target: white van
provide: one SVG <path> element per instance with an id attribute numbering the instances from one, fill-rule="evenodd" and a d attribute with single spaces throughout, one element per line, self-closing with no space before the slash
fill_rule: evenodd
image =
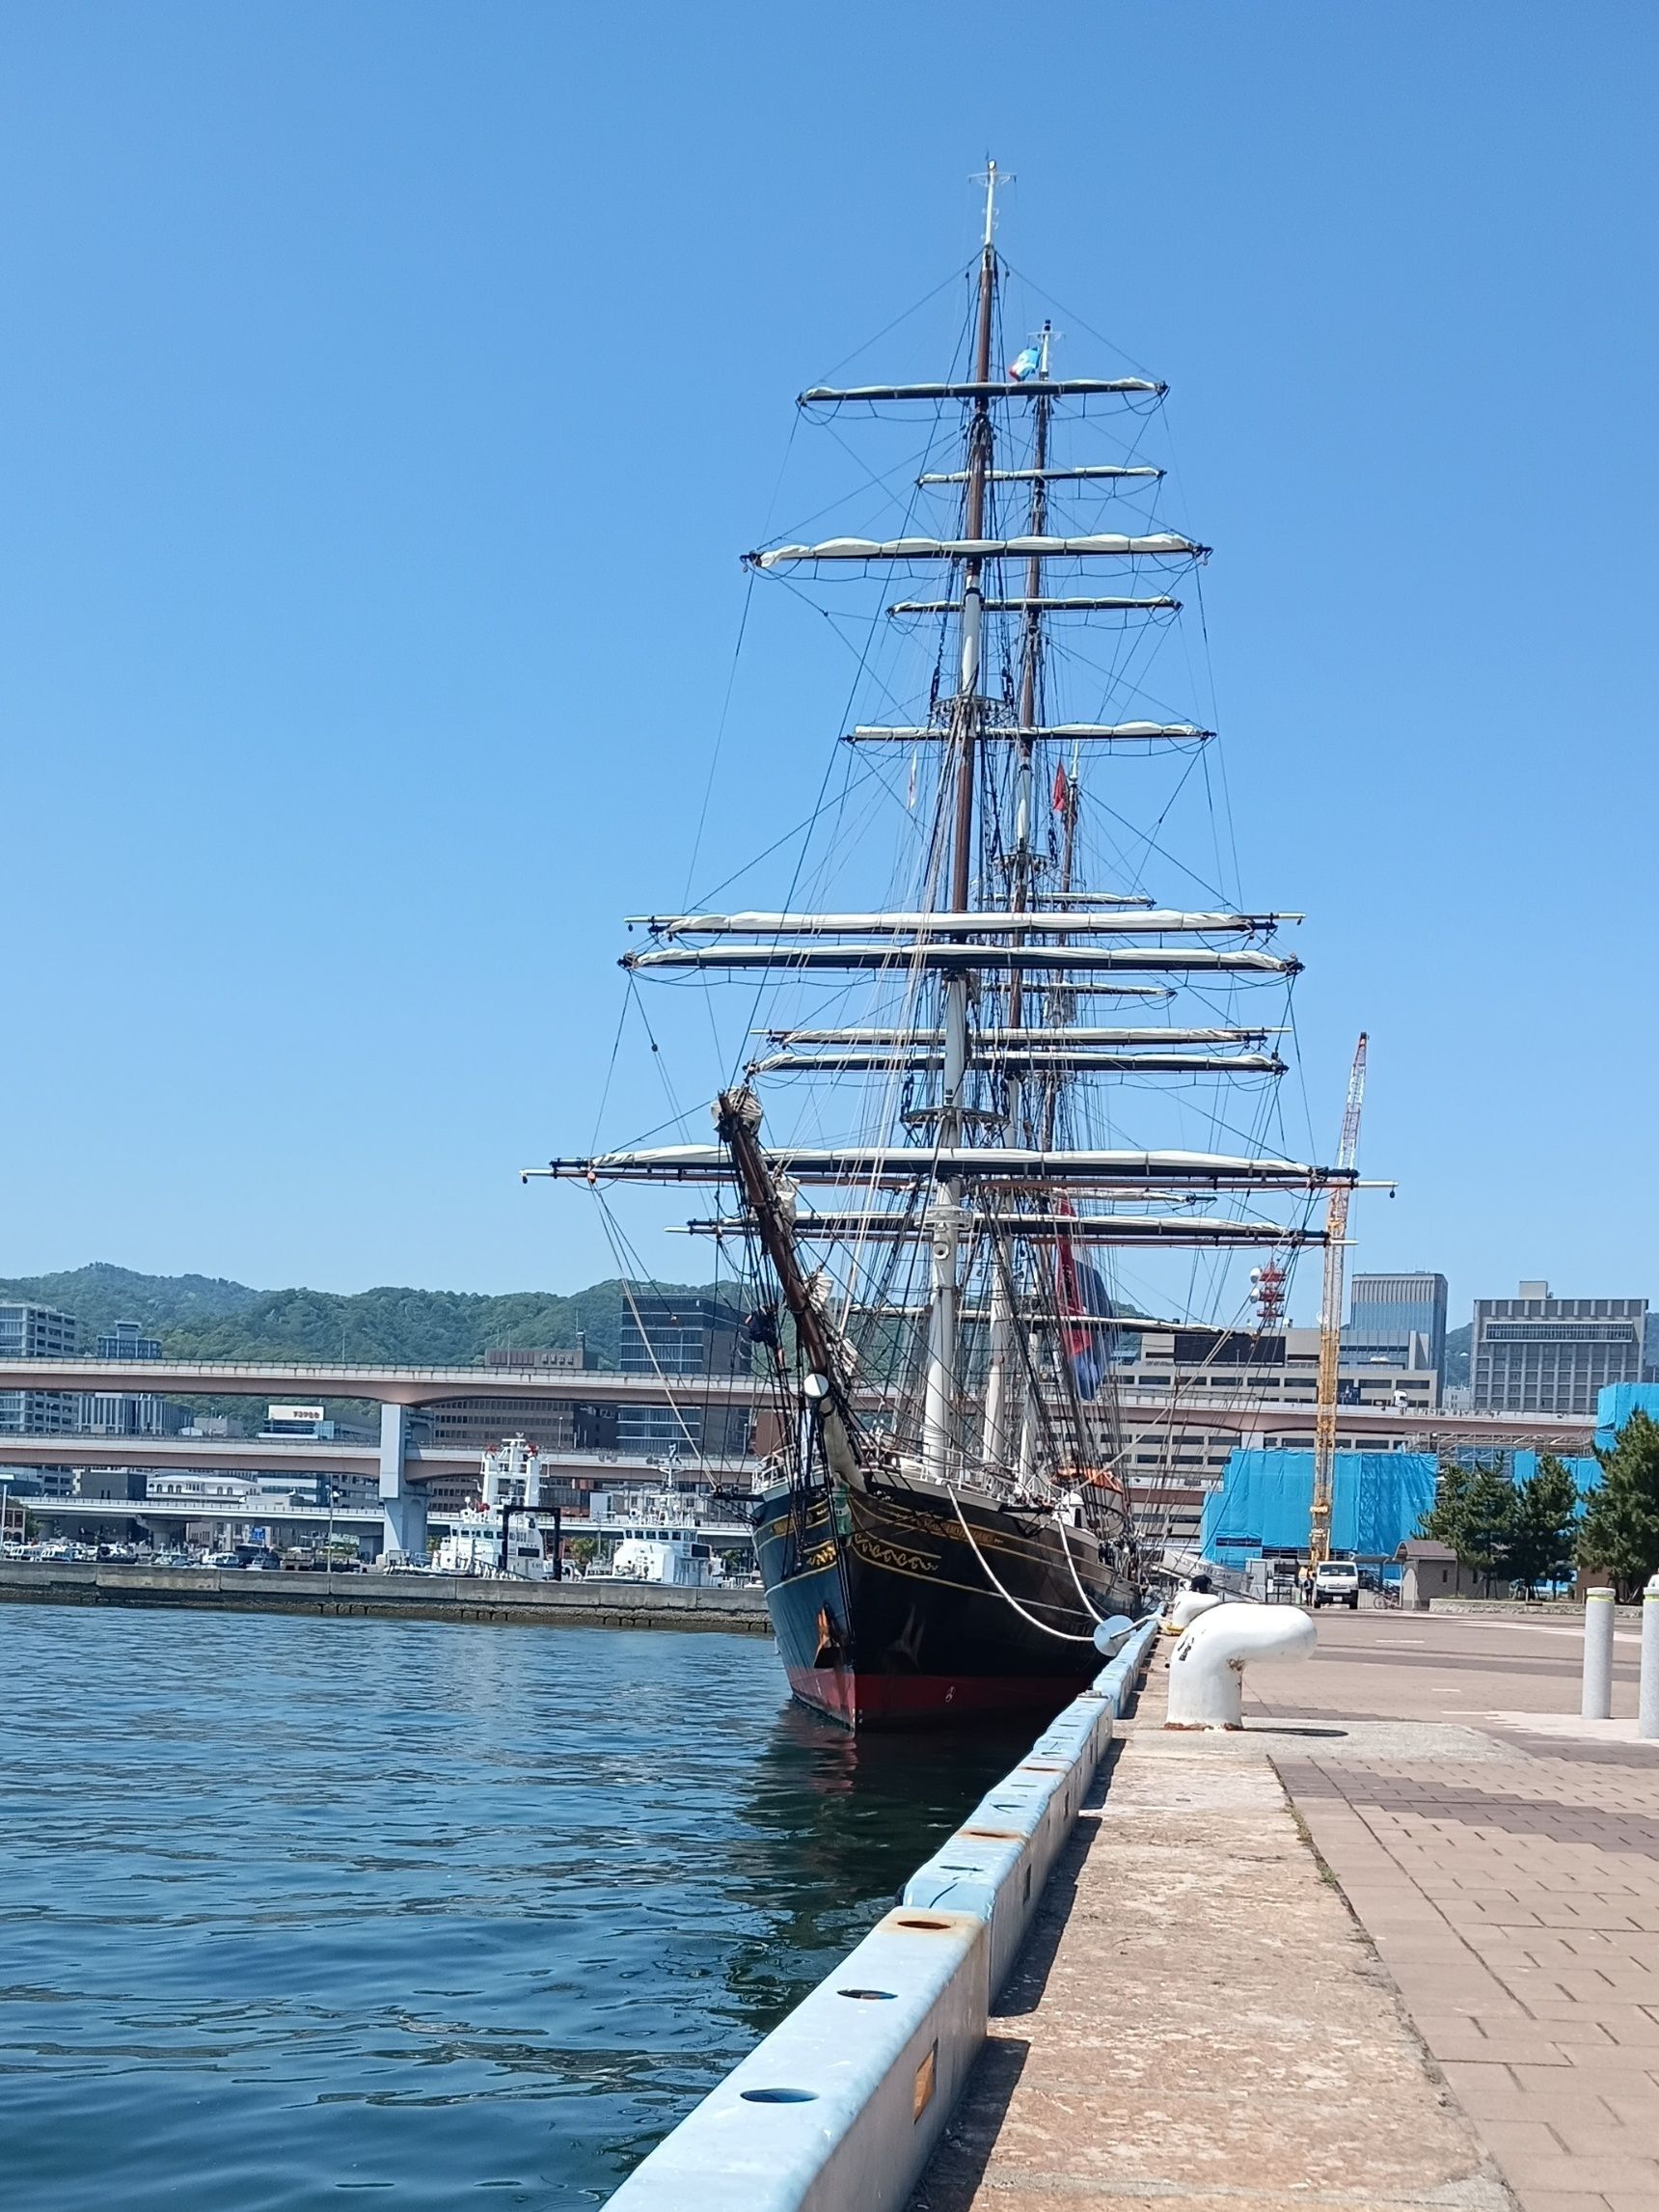
<path id="1" fill-rule="evenodd" d="M 1346 1603 L 1350 1609 L 1358 1609 L 1360 1589 L 1358 1565 L 1352 1560 L 1331 1559 L 1321 1563 L 1316 1570 L 1313 1594 L 1313 1604 L 1316 1609 L 1324 1604 Z"/>

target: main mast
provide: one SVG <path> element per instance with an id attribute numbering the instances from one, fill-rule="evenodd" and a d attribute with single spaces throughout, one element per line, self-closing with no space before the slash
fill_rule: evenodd
<path id="1" fill-rule="evenodd" d="M 1030 1457 L 1032 1411 L 1027 1384 L 1015 1406 L 1014 1332 L 1016 1286 L 1013 1255 L 1006 1240 L 998 1238 L 992 1254 L 991 1324 L 982 1454 L 988 1466 L 1007 1465 L 1018 1452 L 1023 1474 Z M 1015 787 L 1015 834 L 1009 880 L 1009 911 L 1023 912 L 1030 903 L 1033 864 L 1035 727 L 1038 721 L 1043 637 L 1041 609 L 1043 562 L 1035 553 L 1027 560 L 1020 664 L 1020 721 Z M 1048 428 L 1052 402 L 1046 393 L 1036 398 L 1027 534 L 1041 539 L 1047 530 Z M 1011 1069 L 1007 1079 L 1007 1143 L 1018 1146 L 1021 1136 L 1023 1085 L 1020 1074 Z M 1007 1027 L 1016 1032 L 1023 1026 L 1023 981 L 1017 969 L 1009 977 Z M 1038 378 L 1046 383 L 1049 372 L 1050 327 L 1045 323 L 1040 342 Z"/>
<path id="2" fill-rule="evenodd" d="M 957 1314 L 961 1215 L 961 1182 L 951 1177 L 940 1182 L 930 1217 L 931 1271 L 930 1332 L 921 1454 L 926 1472 L 943 1480 L 957 1445 Z M 980 685 L 984 560 L 974 555 L 964 561 L 958 686 L 952 711 L 956 779 L 948 911 L 959 915 L 970 910 L 974 826 L 974 790 L 982 706 Z M 993 237 L 998 173 L 993 159 L 987 166 L 984 230 L 978 278 L 974 381 L 979 387 L 968 427 L 964 535 L 970 542 L 984 539 L 986 486 L 993 456 L 993 433 L 989 399 L 996 272 Z M 968 977 L 959 973 L 944 988 L 944 1067 L 938 1142 L 947 1152 L 961 1145 L 967 1055 Z"/>

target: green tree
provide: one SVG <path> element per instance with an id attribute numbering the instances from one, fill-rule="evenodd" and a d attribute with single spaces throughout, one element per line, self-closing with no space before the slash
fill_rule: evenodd
<path id="1" fill-rule="evenodd" d="M 1468 1508 L 1467 1563 L 1482 1575 L 1489 1598 L 1494 1580 L 1509 1580 L 1513 1572 L 1511 1562 L 1518 1518 L 1518 1500 L 1515 1486 L 1501 1464 L 1480 1467 L 1470 1491 Z"/>
<path id="2" fill-rule="evenodd" d="M 1500 1461 L 1469 1463 L 1457 1459 L 1441 1462 L 1435 1505 L 1425 1515 L 1418 1533 L 1453 1548 L 1460 1563 L 1482 1575 L 1490 1596 L 1492 1581 L 1511 1573 L 1511 1555 L 1517 1531 L 1518 1504 L 1516 1489 Z"/>
<path id="3" fill-rule="evenodd" d="M 1600 1487 L 1590 1493 L 1578 1535 L 1577 1555 L 1579 1565 L 1610 1574 L 1620 1601 L 1632 1602 L 1647 1579 L 1659 1569 L 1659 1424 L 1639 1410 L 1631 1415 L 1610 1449 L 1596 1448 L 1603 1477 Z"/>
<path id="4" fill-rule="evenodd" d="M 1573 1475 L 1558 1457 L 1541 1455 L 1536 1472 L 1517 1487 L 1514 1523 L 1508 1563 L 1511 1578 L 1524 1584 L 1531 1598 L 1539 1584 L 1558 1582 L 1569 1573 L 1574 1558 L 1579 1495 Z"/>
<path id="5" fill-rule="evenodd" d="M 1422 1517 L 1417 1533 L 1420 1537 L 1444 1543 L 1463 1560 L 1467 1528 L 1469 1499 L 1476 1476 L 1476 1466 L 1456 1459 L 1442 1460 L 1438 1471 L 1434 1505 Z"/>

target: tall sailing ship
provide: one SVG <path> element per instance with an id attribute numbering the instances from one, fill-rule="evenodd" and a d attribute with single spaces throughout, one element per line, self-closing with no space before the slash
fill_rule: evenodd
<path id="1" fill-rule="evenodd" d="M 704 1187 L 713 1206 L 689 1227 L 733 1265 L 769 1453 L 753 1505 L 759 1566 L 790 1684 L 802 1702 L 855 1728 L 914 1727 L 1060 1707 L 1145 1598 L 1114 1375 L 1138 1318 L 1113 1282 L 1127 1255 L 1264 1253 L 1256 1278 L 1278 1299 L 1288 1254 L 1321 1238 L 1312 1208 L 1352 1173 L 1286 1158 L 1268 1145 L 1286 1024 L 1254 1013 L 1249 995 L 1287 991 L 1300 965 L 1277 945 L 1284 915 L 1162 904 L 1139 880 L 1130 840 L 1087 833 L 1118 810 L 1093 799 L 1100 763 L 1137 754 L 1202 762 L 1211 730 L 1151 700 L 1137 643 L 1180 615 L 1179 578 L 1206 561 L 1208 547 L 1159 522 L 1162 470 L 1139 455 L 1165 387 L 1147 376 L 1057 373 L 1050 325 L 1007 342 L 993 164 L 965 334 L 965 356 L 945 381 L 811 388 L 798 402 L 806 418 L 921 416 L 928 449 L 906 487 L 905 534 L 775 542 L 745 557 L 751 579 L 918 575 L 934 580 L 884 611 L 927 644 L 899 718 L 844 732 L 901 812 L 900 860 L 879 903 L 865 892 L 837 912 L 831 884 L 850 855 L 844 804 L 806 904 L 791 889 L 769 911 L 663 913 L 640 918 L 647 945 L 625 956 L 630 991 L 666 982 L 745 985 L 746 1053 L 712 1098 L 713 1137 L 555 1161 L 544 1172 L 607 1192 L 628 1183 Z M 1224 1150 L 1173 1145 L 1129 1124 L 1166 1085 L 1212 1136 L 1234 1129 L 1232 1100 L 1250 1097 L 1251 1143 Z M 1074 434 L 1102 428 L 1116 458 L 1076 458 Z M 1060 694 L 1081 679 L 1098 719 L 1069 720 Z M 1103 667 L 1075 643 L 1103 626 L 1113 644 Z"/>

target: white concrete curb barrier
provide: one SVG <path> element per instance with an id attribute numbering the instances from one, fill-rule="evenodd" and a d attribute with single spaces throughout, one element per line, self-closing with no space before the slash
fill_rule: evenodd
<path id="1" fill-rule="evenodd" d="M 990 1791 L 960 1830 L 909 1881 L 902 1896 L 907 1904 L 975 1913 L 990 1924 L 990 1995 L 994 2000 L 1023 1942 L 1054 1861 L 1074 1829 L 1076 1814 L 1158 1634 L 1156 1618 L 1140 1624 L 1095 1683 L 1057 1717 L 1024 1761 Z"/>
<path id="2" fill-rule="evenodd" d="M 914 2185 L 983 2042 L 988 2006 L 986 1928 L 978 1917 L 897 1908 L 655 2149 L 610 2201 L 627 2212 L 899 2212 Z"/>
<path id="3" fill-rule="evenodd" d="M 970 1818 L 908 1883 L 902 1902 L 652 2151 L 609 2201 L 622 2212 L 901 2212 L 927 2161 L 985 2038 L 990 2005 L 1024 1937 L 1047 1877 L 1159 1631 L 1156 1617 L 1139 1625 L 1091 1687 L 1054 1720 L 1025 1761 L 989 1793 Z"/>
<path id="4" fill-rule="evenodd" d="M 1588 1592 L 1585 1612 L 1581 1718 L 1604 1719 L 1611 1718 L 1615 1613 L 1615 1594 L 1613 1590 L 1597 1588 Z"/>
<path id="5" fill-rule="evenodd" d="M 1294 1660 L 1310 1657 L 1318 1642 L 1313 1618 L 1298 1609 L 1239 1603 L 1204 1615 L 1185 1631 L 1171 1655 L 1166 1728 L 1196 1730 L 1241 1730 L 1243 1668 L 1252 1659 Z"/>

